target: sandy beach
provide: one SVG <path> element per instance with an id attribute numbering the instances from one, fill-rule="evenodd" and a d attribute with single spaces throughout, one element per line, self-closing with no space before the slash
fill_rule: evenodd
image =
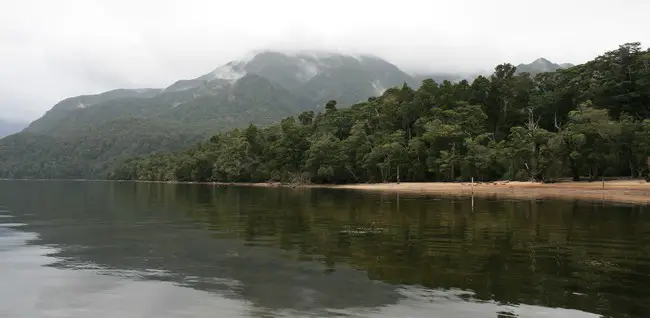
<path id="1" fill-rule="evenodd" d="M 477 182 L 473 184 L 469 182 L 417 182 L 346 184 L 339 185 L 325 184 L 286 184 L 278 182 L 243 183 L 213 182 L 171 182 L 149 181 L 137 181 L 135 182 L 150 183 L 208 184 L 226 186 L 271 187 L 347 189 L 355 190 L 412 194 L 435 194 L 451 196 L 479 196 L 497 198 L 542 199 L 575 199 L 640 204 L 650 204 L 650 183 L 643 180 L 612 180 L 614 181 L 574 182 L 568 181 L 553 183 L 547 183 L 512 181 Z"/>
<path id="2" fill-rule="evenodd" d="M 604 188 L 602 182 L 570 182 L 548 183 L 502 181 L 479 183 L 452 183 L 413 183 L 409 182 L 403 183 L 355 184 L 345 185 L 300 185 L 295 187 L 327 188 L 340 189 L 350 189 L 368 191 L 396 192 L 412 194 L 438 194 L 468 196 L 472 195 L 508 198 L 571 199 L 579 199 L 642 204 L 650 204 L 650 183 L 643 180 L 617 180 L 604 182 Z M 256 183 L 244 185 L 265 187 L 284 186 L 278 183 Z"/>

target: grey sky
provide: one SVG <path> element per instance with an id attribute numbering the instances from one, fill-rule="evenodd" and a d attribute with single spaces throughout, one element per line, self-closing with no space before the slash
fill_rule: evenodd
<path id="1" fill-rule="evenodd" d="M 3 2 L 0 16 L 0 118 L 35 119 L 64 97 L 95 93 L 119 87 L 163 87 L 178 79 L 195 77 L 255 49 L 321 49 L 355 53 L 370 53 L 382 57 L 408 71 L 465 71 L 488 70 L 500 62 L 527 63 L 541 56 L 556 62 L 581 63 L 625 42 L 640 41 L 647 46 L 650 42 L 650 25 L 647 21 L 650 4 L 648 0 L 621 0 L 616 2 L 596 0 L 456 0 L 452 1 L 412 0 L 389 1 L 333 0 L 322 2 L 283 0 L 239 0 L 235 1 L 201 0 L 166 1 L 162 0 L 16 0 Z"/>

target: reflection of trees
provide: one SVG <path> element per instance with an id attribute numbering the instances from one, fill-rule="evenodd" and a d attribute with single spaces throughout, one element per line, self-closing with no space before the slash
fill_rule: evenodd
<path id="1" fill-rule="evenodd" d="M 298 288 L 306 286 L 329 297 L 346 298 L 341 305 L 373 305 L 397 301 L 394 289 L 371 286 L 347 269 L 351 266 L 366 272 L 369 278 L 393 284 L 420 285 L 431 288 L 472 290 L 478 299 L 580 309 L 618 316 L 639 316 L 650 309 L 645 297 L 650 285 L 650 250 L 649 245 L 650 217 L 643 213 L 643 207 L 621 207 L 566 201 L 503 201 L 476 199 L 473 206 L 467 199 L 440 200 L 434 197 L 397 196 L 328 190 L 247 188 L 192 185 L 113 183 L 70 183 L 63 187 L 53 184 L 40 185 L 37 192 L 12 188 L 0 191 L 1 202 L 13 202 L 25 211 L 41 209 L 43 214 L 67 228 L 49 233 L 46 227 L 33 226 L 46 243 L 63 245 L 90 244 L 92 249 L 65 252 L 69 256 L 119 268 L 164 268 L 182 275 L 232 278 L 245 284 L 238 292 L 260 306 L 290 306 L 291 300 L 276 297 L 299 297 L 306 293 Z M 347 226 L 367 226 L 371 221 L 386 230 L 382 235 L 347 235 L 340 232 Z M 132 263 L 141 259 L 145 248 L 153 250 L 149 263 Z M 264 285 L 275 285 L 277 290 L 261 290 Z M 194 286 L 201 289 L 222 288 L 213 286 Z M 99 221 L 113 225 L 100 228 Z M 17 198 L 14 193 L 24 193 L 27 197 Z"/>
<path id="2" fill-rule="evenodd" d="M 322 310 L 361 307 L 376 307 L 395 303 L 402 297 L 392 285 L 370 282 L 362 272 L 346 268 L 332 274 L 321 261 L 299 262 L 286 258 L 283 250 L 274 247 L 279 234 L 295 231 L 289 227 L 282 231 L 267 231 L 265 226 L 247 226 L 246 222 L 268 223 L 271 219 L 258 220 L 249 217 L 251 209 L 269 208 L 269 205 L 237 200 L 237 192 L 229 193 L 225 197 L 206 188 L 195 191 L 189 187 L 155 184 L 81 183 L 32 183 L 14 184 L 10 194 L 0 183 L 0 202 L 7 203 L 19 222 L 26 223 L 25 231 L 38 233 L 38 239 L 31 243 L 56 247 L 56 253 L 50 255 L 56 262 L 50 266 L 69 269 L 99 269 L 103 273 L 136 279 L 163 280 L 229 297 L 242 298 L 261 311 L 273 312 L 287 310 L 303 311 L 318 315 Z M 245 240 L 247 229 L 254 229 L 252 235 L 257 241 Z M 283 218 L 277 217 L 277 225 L 287 223 Z"/>
<path id="3" fill-rule="evenodd" d="M 469 200 L 440 200 L 402 196 L 398 202 L 396 195 L 375 195 L 336 191 L 295 189 L 256 189 L 216 188 L 208 190 L 190 186 L 183 189 L 190 201 L 202 191 L 210 191 L 214 194 L 200 218 L 213 224 L 238 224 L 250 244 L 260 241 L 291 251 L 296 259 L 318 259 L 334 270 L 338 264 L 346 264 L 367 271 L 369 277 L 395 284 L 421 285 L 433 288 L 474 290 L 477 298 L 505 303 L 523 303 L 555 307 L 566 307 L 589 311 L 598 310 L 603 313 L 638 313 L 649 308 L 641 294 L 650 286 L 648 261 L 647 232 L 650 227 L 650 218 L 641 213 L 642 207 L 618 207 L 566 201 L 510 201 L 476 200 L 473 211 Z M 363 226 L 375 221 L 388 231 L 380 235 L 341 235 L 346 225 Z M 230 207 L 241 206 L 242 202 L 247 203 L 240 211 L 240 218 L 212 219 L 217 211 L 232 211 Z"/>

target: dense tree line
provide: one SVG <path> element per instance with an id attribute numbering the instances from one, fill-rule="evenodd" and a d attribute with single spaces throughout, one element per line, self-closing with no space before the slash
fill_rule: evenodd
<path id="1" fill-rule="evenodd" d="M 271 124 L 282 118 L 299 112 L 304 109 L 297 106 L 296 98 L 287 91 L 258 76 L 252 75 L 241 78 L 234 86 L 220 90 L 209 85 L 191 90 L 164 92 L 154 96 L 147 90 L 144 97 L 129 96 L 136 90 L 117 90 L 97 95 L 81 96 L 67 99 L 57 104 L 41 118 L 32 123 L 25 131 L 0 139 L 0 178 L 27 178 L 64 179 L 77 178 L 92 179 L 105 178 L 116 164 L 128 158 L 147 155 L 182 151 L 191 145 L 206 139 L 218 132 L 244 126 L 250 122 L 258 124 Z"/>
<path id="2" fill-rule="evenodd" d="M 328 183 L 410 181 L 427 181 L 488 180 L 499 179 L 553 181 L 563 177 L 595 179 L 605 176 L 648 176 L 650 150 L 650 50 L 642 50 L 640 43 L 627 43 L 584 64 L 567 69 L 532 76 L 528 73 L 518 74 L 512 64 L 498 65 L 491 76 L 456 83 L 425 80 L 417 91 L 405 85 L 387 90 L 383 95 L 344 109 L 337 109 L 335 100 L 328 102 L 323 113 L 306 112 L 266 128 L 254 126 L 222 133 L 179 154 L 150 156 L 129 160 L 111 173 L 113 179 L 238 182 L 247 181 L 268 181 Z"/>
<path id="3" fill-rule="evenodd" d="M 170 153 L 186 149 L 186 145 L 195 143 L 206 138 L 207 134 L 202 135 L 193 130 L 185 129 L 164 121 L 134 119 L 113 120 L 107 124 L 81 129 L 75 134 L 56 134 L 50 135 L 27 132 L 11 135 L 0 140 L 0 178 L 21 179 L 41 178 L 46 179 L 65 179 L 76 178 L 93 179 L 104 177 L 125 159 L 155 153 Z"/>

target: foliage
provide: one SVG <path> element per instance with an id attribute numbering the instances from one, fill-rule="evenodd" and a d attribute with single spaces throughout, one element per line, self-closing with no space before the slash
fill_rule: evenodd
<path id="1" fill-rule="evenodd" d="M 340 108 L 379 94 L 384 88 L 412 81 L 410 76 L 384 60 L 367 56 L 356 57 L 337 54 L 300 53 L 296 55 L 273 52 L 261 52 L 249 59 L 234 61 L 198 78 L 178 81 L 164 89 L 119 89 L 95 95 L 87 95 L 68 98 L 58 103 L 41 118 L 31 123 L 23 133 L 0 142 L 0 177 L 17 178 L 103 178 L 113 162 L 140 155 L 157 154 L 183 149 L 218 132 L 244 127 L 250 123 L 265 125 L 279 122 L 282 118 L 307 110 L 321 109 L 328 100 L 336 99 Z M 313 112 L 310 118 L 305 117 L 300 120 L 314 120 Z"/>
<path id="2" fill-rule="evenodd" d="M 91 96 L 83 96 L 65 100 L 58 104 L 43 117 L 30 125 L 25 132 L 0 140 L 0 178 L 104 178 L 115 162 L 137 156 L 183 150 L 219 131 L 238 127 L 243 123 L 252 122 L 260 124 L 270 124 L 279 118 L 296 113 L 295 100 L 286 90 L 278 88 L 263 78 L 252 75 L 243 78 L 221 95 L 198 94 L 194 97 L 187 91 L 164 93 L 151 97 L 124 96 L 124 92 Z M 75 105 L 85 105 L 82 109 Z"/>
<path id="3" fill-rule="evenodd" d="M 492 77 L 478 77 L 473 83 L 425 80 L 416 91 L 405 85 L 387 90 L 382 96 L 345 108 L 336 108 L 336 101 L 329 101 L 323 113 L 306 112 L 266 128 L 250 127 L 219 134 L 181 153 L 137 158 L 126 161 L 109 175 L 114 179 L 200 181 L 266 181 L 336 183 L 354 182 L 429 181 L 488 180 L 500 179 L 549 181 L 568 176 L 577 180 L 585 176 L 592 180 L 605 176 L 639 176 L 648 175 L 650 95 L 649 51 L 643 51 L 638 43 L 628 43 L 583 65 L 532 76 L 527 73 L 518 74 L 512 64 L 498 65 Z"/>
<path id="4" fill-rule="evenodd" d="M 125 119 L 113 121 L 101 126 L 84 131 L 78 135 L 57 135 L 53 136 L 36 134 L 28 132 L 12 135 L 0 140 L 0 177 L 17 179 L 28 178 L 58 179 L 73 178 L 95 178 L 106 174 L 113 169 L 116 164 L 127 158 L 155 153 L 167 153 L 184 149 L 188 146 L 201 140 L 203 136 L 188 130 L 175 129 L 168 122 L 154 122 L 137 119 Z"/>

